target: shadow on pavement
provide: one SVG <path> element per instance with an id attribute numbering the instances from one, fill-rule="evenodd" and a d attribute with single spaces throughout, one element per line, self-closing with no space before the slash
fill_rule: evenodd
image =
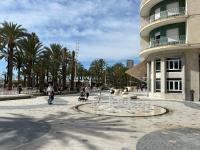
<path id="1" fill-rule="evenodd" d="M 48 123 L 41 121 L 37 121 L 32 118 L 28 118 L 25 116 L 16 116 L 16 118 L 0 118 L 0 149 L 2 150 L 6 150 L 15 149 L 22 144 L 25 144 L 30 142 L 34 140 L 35 139 L 40 137 L 46 133 L 50 130 L 50 126 Z"/>
<path id="2" fill-rule="evenodd" d="M 172 129 L 157 131 L 150 133 L 142 137 L 138 142 L 136 148 L 136 150 L 199 150 L 200 146 L 200 142 L 199 144 L 200 138 L 200 129 L 190 128 L 174 128 L 176 129 Z"/>
<path id="3" fill-rule="evenodd" d="M 187 102 L 183 102 L 185 106 L 190 107 L 190 108 L 200 110 L 200 104 L 194 103 L 189 101 Z"/>
<path id="4" fill-rule="evenodd" d="M 111 133 L 118 132 L 136 132 L 133 130 L 129 130 L 125 128 L 126 124 L 116 118 L 108 117 L 100 117 L 94 116 L 82 117 L 64 112 L 60 112 L 59 114 L 55 115 L 49 115 L 42 119 L 37 121 L 38 120 L 21 115 L 22 116 L 11 114 L 16 118 L 1 118 L 0 123 L 0 136 L 3 137 L 0 141 L 0 149 L 4 149 L 29 150 L 36 150 L 41 148 L 49 143 L 56 140 L 67 148 L 68 144 L 72 140 L 81 144 L 79 145 L 84 145 L 87 149 L 92 150 L 96 150 L 98 149 L 95 145 L 94 141 L 89 141 L 91 140 L 86 138 L 89 137 L 107 139 L 115 139 L 115 136 Z"/>

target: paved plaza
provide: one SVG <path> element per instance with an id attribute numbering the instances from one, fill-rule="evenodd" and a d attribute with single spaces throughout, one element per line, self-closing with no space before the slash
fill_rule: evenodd
<path id="1" fill-rule="evenodd" d="M 28 99 L 24 99 L 7 101 L 0 101 L 0 150 L 200 150 L 200 103 L 178 101 L 152 100 L 145 98 L 138 100 L 145 103 L 166 108 L 170 111 L 168 113 L 160 116 L 146 117 L 122 117 L 94 115 L 94 114 L 78 111 L 73 107 L 86 102 L 78 102 L 78 95 L 61 96 L 56 96 L 53 105 L 47 105 L 47 96 Z M 96 99 L 96 95 L 95 94 L 89 98 L 89 102 Z M 103 92 L 103 98 L 105 99 L 109 96 Z"/>

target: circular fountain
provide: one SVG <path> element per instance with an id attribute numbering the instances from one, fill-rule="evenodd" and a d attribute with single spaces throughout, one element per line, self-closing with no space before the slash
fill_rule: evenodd
<path id="1" fill-rule="evenodd" d="M 101 94 L 100 96 L 98 96 L 97 100 L 94 100 L 90 103 L 86 103 L 76 106 L 76 109 L 80 111 L 92 114 L 110 116 L 129 117 L 144 117 L 157 116 L 162 115 L 167 113 L 168 111 L 167 109 L 160 106 L 158 106 L 152 105 L 147 102 L 136 99 L 137 100 L 132 100 L 130 95 L 122 95 L 115 96 L 111 94 L 108 95 L 103 97 L 105 98 L 101 98 Z"/>

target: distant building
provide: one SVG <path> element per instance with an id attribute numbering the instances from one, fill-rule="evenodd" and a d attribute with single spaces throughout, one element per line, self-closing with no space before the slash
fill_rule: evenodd
<path id="1" fill-rule="evenodd" d="M 134 65 L 134 61 L 132 60 L 127 60 L 127 68 L 129 68 L 129 69 L 133 67 Z"/>

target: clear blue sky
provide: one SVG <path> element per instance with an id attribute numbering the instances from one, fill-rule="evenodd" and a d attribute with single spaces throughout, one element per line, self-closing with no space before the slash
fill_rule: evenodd
<path id="1" fill-rule="evenodd" d="M 128 59 L 134 59 L 137 63 L 139 59 L 139 4 L 140 0 L 0 0 L 0 22 L 7 21 L 11 21 L 20 24 L 31 32 L 35 32 L 46 47 L 50 43 L 60 43 L 71 50 L 75 49 L 76 41 L 79 41 L 80 45 L 78 53 L 78 59 L 87 67 L 93 59 L 103 58 L 110 64 L 118 62 L 124 62 Z M 4 71 L 6 66 L 5 62 L 0 61 L 0 73 Z"/>

